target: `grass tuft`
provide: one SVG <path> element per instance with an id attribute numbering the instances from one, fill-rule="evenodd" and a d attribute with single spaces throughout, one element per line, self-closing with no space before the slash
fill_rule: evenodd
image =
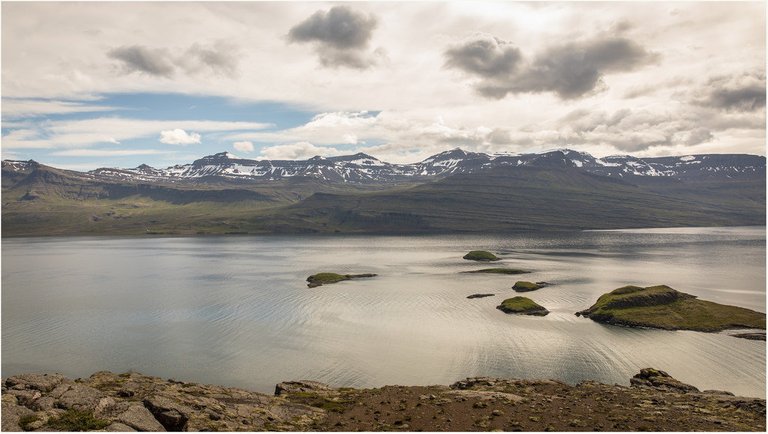
<path id="1" fill-rule="evenodd" d="M 100 430 L 111 424 L 106 420 L 95 418 L 92 412 L 88 411 L 83 411 L 72 409 L 68 409 L 65 413 L 58 417 L 50 419 L 47 424 L 51 428 L 61 431 L 87 431 Z"/>

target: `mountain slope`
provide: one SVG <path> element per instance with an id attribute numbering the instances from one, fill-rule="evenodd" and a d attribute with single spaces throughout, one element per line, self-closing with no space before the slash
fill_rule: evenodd
<path id="1" fill-rule="evenodd" d="M 395 192 L 382 192 L 359 195 L 316 194 L 304 201 L 272 214 L 272 218 L 281 222 L 272 229 L 278 230 L 291 226 L 322 231 L 333 230 L 359 232 L 453 232 L 593 229 L 680 226 L 762 225 L 765 218 L 765 202 L 726 195 L 715 196 L 692 193 L 684 189 L 664 191 L 657 191 L 612 178 L 594 175 L 572 168 L 520 167 L 502 167 L 479 173 L 454 175 L 438 181 Z M 749 185 L 753 189 L 760 189 L 760 185 Z"/>
<path id="2" fill-rule="evenodd" d="M 175 169 L 178 177 L 169 177 L 169 171 L 143 166 L 133 169 L 101 169 L 86 173 L 57 169 L 33 162 L 3 161 L 3 236 L 70 234 L 145 234 L 357 232 L 361 233 L 498 232 L 528 230 L 565 230 L 680 226 L 764 225 L 765 219 L 765 157 L 752 156 L 699 156 L 640 159 L 626 156 L 597 159 L 586 154 L 565 150 L 538 154 L 490 156 L 453 149 L 413 165 L 390 165 L 363 154 L 293 162 L 290 174 L 287 162 L 244 160 L 218 154 Z M 270 177 L 256 177 L 256 167 L 263 169 L 270 166 Z M 235 174 L 246 166 L 250 168 L 247 176 Z"/>

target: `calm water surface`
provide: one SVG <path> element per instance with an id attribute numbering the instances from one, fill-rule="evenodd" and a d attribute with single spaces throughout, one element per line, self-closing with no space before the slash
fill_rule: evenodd
<path id="1" fill-rule="evenodd" d="M 311 237 L 71 238 L 5 239 L 2 243 L 2 376 L 29 371 L 57 371 L 76 378 L 101 370 L 121 372 L 131 369 L 147 374 L 192 381 L 230 385 L 271 392 L 277 381 L 308 378 L 339 386 L 369 387 L 390 384 L 446 384 L 473 375 L 560 379 L 572 383 L 587 379 L 623 384 L 642 367 L 654 366 L 702 389 L 722 389 L 749 396 L 765 397 L 766 342 L 739 339 L 720 334 L 631 329 L 601 325 L 572 314 L 589 306 L 603 293 L 626 284 L 666 284 L 702 298 L 765 312 L 765 228 L 670 229 L 493 236 L 435 236 L 413 237 L 357 236 Z M 517 295 L 511 288 L 516 278 L 557 284 L 526 295 L 552 311 L 547 317 L 511 316 L 494 309 L 502 299 Z M 529 269 L 535 272 L 524 276 L 458 274 L 485 266 L 460 259 L 473 248 L 497 251 L 504 260 L 496 265 Z M 308 289 L 304 281 L 308 275 L 322 271 L 378 273 L 379 277 Z M 495 297 L 469 300 L 464 297 L 477 292 L 496 293 Z"/>

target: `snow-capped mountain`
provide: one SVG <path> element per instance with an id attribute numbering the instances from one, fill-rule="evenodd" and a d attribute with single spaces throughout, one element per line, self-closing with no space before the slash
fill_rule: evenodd
<path id="1" fill-rule="evenodd" d="M 346 156 L 328 157 L 317 156 L 306 160 L 257 160 L 242 158 L 227 152 L 219 153 L 201 158 L 189 164 L 177 165 L 161 169 L 143 165 L 130 169 L 101 168 L 88 172 L 87 176 L 98 179 L 129 181 L 168 181 L 226 179 L 246 182 L 271 181 L 297 177 L 312 178 L 331 183 L 377 183 L 438 178 L 458 173 L 473 173 L 497 167 L 513 166 L 558 167 L 582 170 L 597 175 L 626 179 L 641 177 L 661 177 L 684 180 L 725 179 L 756 179 L 765 177 L 765 157 L 739 154 L 715 154 L 668 157 L 641 158 L 627 155 L 596 158 L 587 153 L 564 149 L 525 154 L 490 154 L 470 152 L 457 148 L 431 156 L 420 162 L 409 164 L 392 164 L 363 153 Z M 3 171 L 14 172 L 28 170 L 34 162 L 4 160 Z"/>

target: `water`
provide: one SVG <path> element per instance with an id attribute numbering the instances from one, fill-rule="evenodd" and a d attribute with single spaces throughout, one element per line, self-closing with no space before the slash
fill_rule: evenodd
<path id="1" fill-rule="evenodd" d="M 666 284 L 702 298 L 765 312 L 765 228 L 720 228 L 704 229 L 618 231 L 498 236 L 435 236 L 413 237 L 355 236 L 311 237 L 75 238 L 5 239 L 2 245 L 2 376 L 29 371 L 54 371 L 78 378 L 100 370 L 123 372 L 131 369 L 150 375 L 271 392 L 278 381 L 309 378 L 339 386 L 370 387 L 392 384 L 448 384 L 468 376 L 484 375 L 526 378 L 556 378 L 572 383 L 588 379 L 628 385 L 630 377 L 644 367 L 656 367 L 702 389 L 723 389 L 747 396 L 765 397 L 765 343 L 715 334 L 632 329 L 601 325 L 572 314 L 589 306 L 603 293 L 623 285 Z M 502 299 L 516 295 L 510 288 L 517 278 L 557 284 L 526 295 L 552 311 L 546 318 L 506 315 L 494 308 Z M 493 265 L 535 270 L 533 274 L 513 276 L 458 273 L 487 266 L 460 259 L 474 248 L 498 252 L 504 260 Z M 378 277 L 307 289 L 305 277 L 320 271 L 379 273 Z M 465 296 L 480 292 L 496 293 L 496 297 L 468 300 Z"/>

